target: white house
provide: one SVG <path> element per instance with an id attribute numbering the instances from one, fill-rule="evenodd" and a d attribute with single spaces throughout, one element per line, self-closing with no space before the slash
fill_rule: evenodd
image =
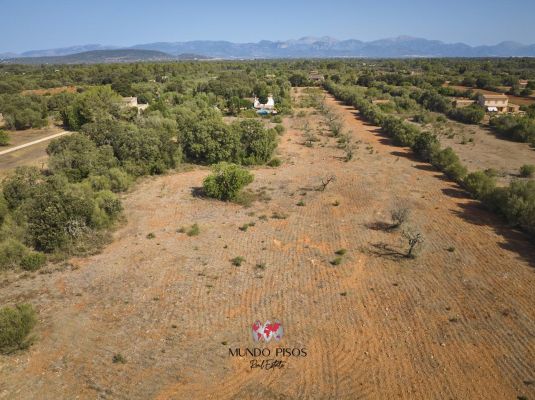
<path id="1" fill-rule="evenodd" d="M 272 94 L 268 95 L 267 103 L 263 104 L 259 101 L 258 97 L 255 96 L 254 101 L 254 108 L 260 110 L 264 109 L 267 110 L 273 110 L 275 106 L 275 103 Z"/>
<path id="2" fill-rule="evenodd" d="M 495 112 L 500 113 L 507 112 L 508 104 L 508 97 L 503 94 L 486 94 L 480 93 L 479 96 L 478 103 L 483 107 L 489 112 Z"/>

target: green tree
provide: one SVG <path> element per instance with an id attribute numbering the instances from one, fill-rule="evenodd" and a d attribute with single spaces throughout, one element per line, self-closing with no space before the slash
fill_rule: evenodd
<path id="1" fill-rule="evenodd" d="M 212 174 L 206 177 L 203 182 L 203 189 L 207 196 L 221 200 L 227 201 L 236 199 L 237 196 L 241 189 L 252 182 L 254 178 L 250 172 L 243 168 L 235 164 L 230 164 L 225 162 L 221 162 L 213 166 L 212 170 Z"/>

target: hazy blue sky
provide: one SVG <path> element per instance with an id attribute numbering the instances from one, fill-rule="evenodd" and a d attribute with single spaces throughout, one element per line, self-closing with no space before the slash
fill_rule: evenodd
<path id="1" fill-rule="evenodd" d="M 51 48 L 93 43 L 124 46 L 158 41 L 225 40 L 240 42 L 258 41 L 262 39 L 279 40 L 309 36 L 330 36 L 341 39 L 371 40 L 402 35 L 407 35 L 453 42 L 461 41 L 472 45 L 494 44 L 507 39 L 531 44 L 535 42 L 535 0 L 322 0 L 273 0 L 261 2 L 257 0 L 229 0 L 225 1 L 193 0 L 186 1 L 152 0 L 0 0 L 0 52 L 20 52 L 25 50 Z"/>

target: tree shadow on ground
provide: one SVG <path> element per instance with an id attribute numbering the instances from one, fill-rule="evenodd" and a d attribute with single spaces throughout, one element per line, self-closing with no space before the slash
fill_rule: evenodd
<path id="1" fill-rule="evenodd" d="M 408 259 L 405 253 L 386 243 L 382 242 L 376 243 L 371 243 L 369 249 L 370 253 L 377 256 L 382 258 L 386 258 L 391 260 L 398 261 Z"/>
<path id="2" fill-rule="evenodd" d="M 461 208 L 461 211 L 453 211 L 454 214 L 470 223 L 478 225 L 486 225 L 493 229 L 495 233 L 503 238 L 505 242 L 497 244 L 503 249 L 517 254 L 519 259 L 527 263 L 533 268 L 535 268 L 535 240 L 529 238 L 527 234 L 505 223 L 504 218 L 485 209 L 482 204 L 478 201 L 471 199 L 469 194 L 456 184 L 456 188 L 448 188 L 441 191 L 446 195 L 458 199 L 470 199 L 473 201 L 457 203 L 457 206 Z M 415 157 L 414 153 L 405 151 L 394 151 L 390 154 L 400 157 L 406 158 L 418 164 L 413 167 L 422 170 L 437 170 L 431 165 L 423 162 Z M 393 146 L 391 138 L 387 135 L 378 127 L 363 120 L 358 110 L 351 112 L 353 116 L 366 126 L 377 128 L 372 131 L 381 137 L 380 143 L 387 145 Z M 376 252 L 400 254 L 405 255 L 398 251 L 388 247 L 384 248 L 381 243 L 373 245 Z M 440 173 L 434 176 L 440 179 L 449 182 L 453 182 L 443 174 Z M 496 136 L 496 133 L 489 129 L 489 133 Z M 337 103 L 346 106 L 342 101 Z"/>
<path id="3" fill-rule="evenodd" d="M 205 192 L 204 191 L 203 187 L 191 187 L 191 193 L 194 198 L 199 198 L 206 199 L 207 197 Z"/>
<path id="4" fill-rule="evenodd" d="M 390 232 L 394 231 L 397 227 L 393 224 L 382 221 L 376 221 L 364 224 L 365 227 L 372 230 L 379 231 Z"/>
<path id="5" fill-rule="evenodd" d="M 517 254 L 518 258 L 528 263 L 530 267 L 535 268 L 535 242 L 524 232 L 517 228 L 507 224 L 504 218 L 498 215 L 492 213 L 485 209 L 483 205 L 475 200 L 469 202 L 457 204 L 461 210 L 453 210 L 452 213 L 471 224 L 481 226 L 489 226 L 496 234 L 505 240 L 497 244 L 503 249 Z"/>

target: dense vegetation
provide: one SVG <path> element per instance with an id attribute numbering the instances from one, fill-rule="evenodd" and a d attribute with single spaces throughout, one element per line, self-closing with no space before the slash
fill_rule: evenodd
<path id="1" fill-rule="evenodd" d="M 18 268 L 35 271 L 46 262 L 46 254 L 53 258 L 90 251 L 105 242 L 108 232 L 120 218 L 122 207 L 119 195 L 128 189 L 134 180 L 143 175 L 164 173 L 184 162 L 210 165 L 220 163 L 215 169 L 218 179 L 206 182 L 207 195 L 224 200 L 232 200 L 241 187 L 251 179 L 249 172 L 238 167 L 269 163 L 281 132 L 280 117 L 260 117 L 251 109 L 253 93 L 262 99 L 271 94 L 276 98 L 278 114 L 290 112 L 290 84 L 285 74 L 268 75 L 269 65 L 254 70 L 245 65 L 231 64 L 170 63 L 166 64 L 147 64 L 80 66 L 49 68 L 2 66 L 3 78 L 0 82 L 6 94 L 0 96 L 0 108 L 8 129 L 23 129 L 42 126 L 54 119 L 76 133 L 51 141 L 47 149 L 49 157 L 47 170 L 21 166 L 3 181 L 0 197 L 0 269 Z M 74 93 L 60 93 L 44 96 L 23 92 L 22 89 L 43 88 L 66 85 L 77 83 L 78 90 Z M 124 105 L 121 96 L 133 96 L 150 105 L 143 113 Z M 232 122 L 223 120 L 226 115 L 242 117 Z M 229 178 L 230 186 L 224 181 Z"/>

